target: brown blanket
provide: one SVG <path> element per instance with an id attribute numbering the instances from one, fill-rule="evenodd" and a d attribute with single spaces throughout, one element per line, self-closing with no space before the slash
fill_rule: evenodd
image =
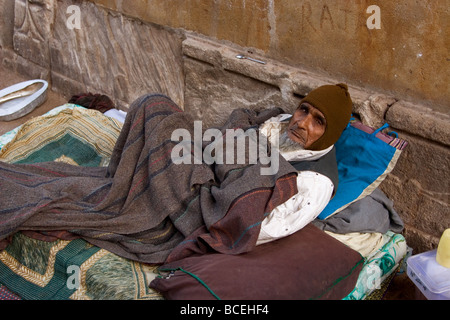
<path id="1" fill-rule="evenodd" d="M 260 175 L 261 164 L 226 165 L 214 164 L 173 164 L 170 153 L 177 142 L 171 141 L 171 134 L 176 129 L 184 128 L 194 136 L 193 120 L 168 98 L 161 95 L 147 95 L 138 99 L 131 106 L 108 167 L 87 168 L 54 162 L 25 165 L 9 164 L 0 162 L 0 240 L 20 230 L 43 231 L 66 230 L 82 237 L 91 243 L 124 257 L 146 263 L 161 263 L 178 259 L 192 254 L 213 251 L 232 254 L 250 251 L 254 247 L 264 215 L 296 193 L 296 173 L 291 165 L 279 156 L 279 171 L 273 175 Z M 247 129 L 260 123 L 278 111 L 261 114 L 239 109 L 232 113 L 227 123 L 220 129 L 233 128 Z"/>

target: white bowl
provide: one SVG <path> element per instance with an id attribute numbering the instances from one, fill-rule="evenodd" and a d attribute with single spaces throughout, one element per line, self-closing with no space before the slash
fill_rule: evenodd
<path id="1" fill-rule="evenodd" d="M 30 80 L 13 85 L 4 89 L 0 90 L 0 98 L 5 96 L 11 93 L 21 90 L 30 85 L 36 83 L 42 83 L 43 85 L 40 89 L 30 95 L 25 96 L 16 98 L 2 103 L 0 103 L 0 121 L 9 121 L 17 119 L 26 115 L 31 112 L 37 107 L 44 103 L 47 98 L 47 93 L 48 85 L 47 81 L 41 80 Z"/>

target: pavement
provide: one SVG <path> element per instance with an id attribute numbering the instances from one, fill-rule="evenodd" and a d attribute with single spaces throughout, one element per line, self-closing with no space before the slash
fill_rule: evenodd
<path id="1" fill-rule="evenodd" d="M 47 91 L 47 100 L 43 104 L 27 115 L 21 118 L 11 121 L 0 121 L 0 135 L 1 135 L 17 127 L 33 117 L 39 116 L 58 106 L 62 105 L 68 101 L 57 93 L 51 90 L 50 85 Z M 24 77 L 24 76 L 16 74 L 15 72 L 5 68 L 0 65 L 0 89 L 3 89 L 17 83 L 34 79 Z"/>

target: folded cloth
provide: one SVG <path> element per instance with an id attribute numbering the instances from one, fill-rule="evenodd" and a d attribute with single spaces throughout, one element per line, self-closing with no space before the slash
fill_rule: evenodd
<path id="1" fill-rule="evenodd" d="M 386 242 L 386 238 L 388 237 L 383 234 L 371 232 L 372 233 L 357 233 L 339 234 L 326 231 L 324 232 L 343 243 L 352 249 L 359 252 L 365 259 L 378 251 Z"/>
<path id="2" fill-rule="evenodd" d="M 0 199 L 0 241 L 20 230 L 37 231 L 68 231 L 83 238 L 93 244 L 129 259 L 147 263 L 163 263 L 169 256 L 174 260 L 196 253 L 211 251 L 234 254 L 254 249 L 264 215 L 297 193 L 295 169 L 279 156 L 279 170 L 274 175 L 260 175 L 261 169 L 267 165 L 246 163 L 233 165 L 221 164 L 174 164 L 170 155 L 176 143 L 171 137 L 174 130 L 182 129 L 194 136 L 194 121 L 166 96 L 153 94 L 144 96 L 135 101 L 131 106 L 107 167 L 81 167 L 58 162 L 48 162 L 33 164 L 12 164 L 0 162 L 0 182 L 2 186 L 2 195 Z M 262 115 L 248 110 L 238 109 L 233 112 L 223 128 L 238 128 L 247 129 L 258 125 L 273 114 Z"/>
<path id="3" fill-rule="evenodd" d="M 390 230 L 395 233 L 401 233 L 404 227 L 404 223 L 394 208 L 393 203 L 381 190 L 377 188 L 369 195 L 353 203 L 346 208 L 334 215 L 323 220 L 317 219 L 313 221 L 314 225 L 322 230 L 340 234 L 344 234 L 356 232 L 364 233 L 365 232 L 375 232 L 384 234 Z"/>
<path id="4" fill-rule="evenodd" d="M 126 115 L 127 113 L 121 110 L 115 109 L 111 109 L 105 112 L 104 111 L 104 115 L 115 119 L 119 121 L 119 122 L 123 124 L 125 121 Z"/>

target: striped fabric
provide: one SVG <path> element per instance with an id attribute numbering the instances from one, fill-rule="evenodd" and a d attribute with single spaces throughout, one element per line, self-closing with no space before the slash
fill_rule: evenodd
<path id="1" fill-rule="evenodd" d="M 358 121 L 351 121 L 351 125 L 356 128 L 369 134 L 374 134 L 379 139 L 383 141 L 392 147 L 400 150 L 404 150 L 408 144 L 406 140 L 399 138 L 395 132 L 387 133 L 381 131 L 390 127 L 386 124 L 378 129 L 376 130 Z"/>
<path id="2" fill-rule="evenodd" d="M 75 164 L 82 164 L 86 166 L 107 166 L 115 143 L 120 133 L 122 125 L 118 121 L 104 116 L 98 111 L 75 107 L 71 109 L 64 109 L 58 113 L 32 119 L 24 124 L 7 145 L 0 150 L 0 159 L 5 162 L 14 163 L 35 163 L 51 161 L 56 161 L 61 157 L 67 159 L 71 158 Z"/>
<path id="3" fill-rule="evenodd" d="M 0 150 L 13 139 L 21 128 L 23 126 L 20 126 L 0 136 Z M 73 104 L 65 104 L 63 105 L 55 108 L 49 111 L 45 114 L 39 117 L 39 118 L 50 117 L 54 116 L 58 114 L 63 110 L 68 109 L 72 109 L 76 107 L 80 108 L 81 107 Z"/>
<path id="4" fill-rule="evenodd" d="M 171 258 L 212 249 L 224 253 L 236 253 L 248 251 L 254 247 L 259 231 L 259 225 L 268 210 L 283 202 L 296 193 L 296 173 L 287 161 L 280 161 L 280 168 L 275 176 L 260 176 L 261 164 L 232 166 L 222 165 L 211 166 L 204 163 L 198 165 L 172 164 L 171 151 L 175 143 L 170 137 L 174 130 L 184 128 L 193 134 L 193 120 L 168 98 L 161 95 L 146 95 L 137 100 L 131 107 L 116 143 L 102 135 L 91 122 L 91 118 L 81 121 L 80 128 L 75 135 L 71 125 L 65 126 L 65 122 L 55 118 L 53 126 L 48 126 L 50 121 L 36 122 L 33 131 L 25 131 L 15 139 L 21 139 L 14 148 L 18 152 L 13 155 L 12 147 L 6 146 L 1 151 L 2 158 L 15 164 L 0 162 L 0 176 L 3 194 L 0 200 L 0 238 L 5 238 L 20 230 L 51 231 L 66 230 L 78 235 L 93 244 L 125 258 L 147 263 L 163 263 L 176 246 Z M 237 109 L 227 124 L 233 129 L 244 124 L 256 125 L 257 116 Z M 67 163 L 71 161 L 78 164 L 87 154 L 92 159 L 92 151 L 99 156 L 82 168 Z M 82 143 L 87 136 L 96 137 L 94 146 Z M 33 142 L 36 152 L 28 152 L 26 143 L 21 141 Z M 75 119 L 78 112 L 74 110 L 69 118 Z M 108 166 L 108 154 L 114 146 Z M 53 128 L 67 128 L 54 133 Z M 260 205 L 255 207 L 255 200 Z"/>

